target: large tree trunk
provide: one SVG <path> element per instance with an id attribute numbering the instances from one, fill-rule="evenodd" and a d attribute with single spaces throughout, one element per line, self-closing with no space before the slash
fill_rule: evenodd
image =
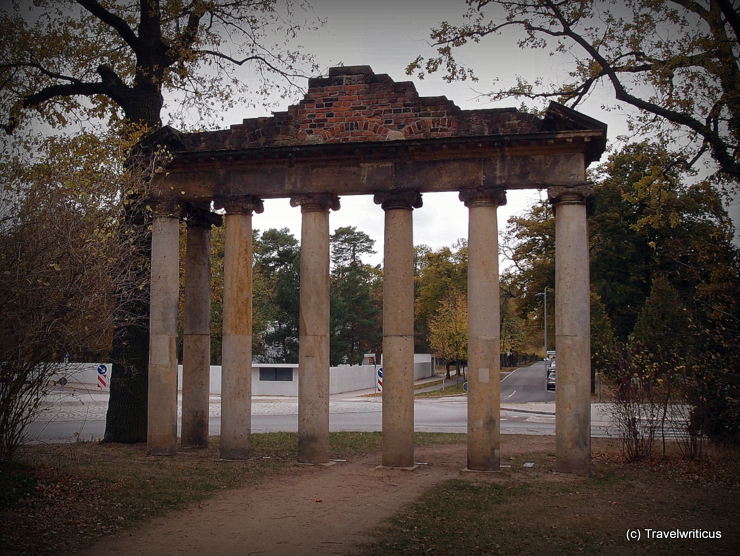
<path id="1" fill-rule="evenodd" d="M 128 443 L 145 442 L 147 437 L 148 361 L 148 328 L 140 325 L 133 325 L 116 329 L 112 355 L 113 365 L 110 386 L 110 395 L 106 419 L 104 442 L 121 442 Z M 142 308 L 142 313 L 148 310 L 148 302 Z"/>
<path id="2" fill-rule="evenodd" d="M 140 279 L 145 286 L 133 295 L 138 296 L 132 299 L 130 291 L 117 291 L 115 295 L 119 315 L 114 333 L 111 358 L 113 365 L 110 386 L 110 394 L 103 442 L 123 442 L 128 443 L 145 442 L 147 437 L 149 326 L 149 278 L 151 243 L 151 232 L 148 225 L 150 219 L 143 204 L 134 198 L 129 204 L 120 234 L 125 237 L 134 228 L 135 252 L 131 255 L 136 258 L 141 268 Z"/>
<path id="3" fill-rule="evenodd" d="M 132 197 L 128 203 L 121 233 L 123 235 L 132 229 L 136 229 L 136 251 L 134 255 L 140 262 L 142 279 L 145 283 L 140 296 L 131 303 L 130 292 L 116 292 L 116 299 L 119 307 L 128 304 L 114 333 L 112 351 L 112 362 L 113 366 L 110 384 L 110 394 L 103 442 L 115 442 L 132 443 L 145 442 L 147 438 L 148 392 L 149 324 L 149 286 L 151 242 L 151 217 L 142 201 Z M 163 99 L 159 92 L 149 89 L 147 95 L 142 91 L 132 91 L 131 97 L 122 102 L 127 118 L 135 122 L 142 123 L 153 131 L 162 126 L 159 117 Z M 149 179 L 145 169 L 150 167 L 147 160 L 133 161 L 131 171 L 139 173 L 143 184 Z"/>

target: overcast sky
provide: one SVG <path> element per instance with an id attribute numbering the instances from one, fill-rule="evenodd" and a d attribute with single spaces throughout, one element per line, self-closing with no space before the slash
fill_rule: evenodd
<path id="1" fill-rule="evenodd" d="M 433 74 L 421 80 L 405 75 L 405 66 L 419 54 L 428 55 L 433 52 L 428 43 L 429 29 L 443 20 L 458 21 L 464 9 L 463 0 L 376 0 L 369 2 L 345 0 L 312 0 L 317 17 L 327 20 L 318 33 L 301 35 L 300 41 L 308 51 L 313 53 L 323 72 L 336 65 L 370 65 L 376 74 L 387 73 L 396 81 L 413 81 L 421 96 L 446 96 L 463 109 L 484 108 L 498 106 L 519 106 L 520 100 L 494 104 L 478 94 L 492 89 L 492 82 L 496 77 L 511 85 L 518 74 L 529 79 L 541 76 L 552 79 L 568 70 L 568 57 L 551 57 L 544 51 L 521 50 L 516 46 L 514 34 L 504 38 L 484 39 L 481 43 L 467 46 L 459 52 L 458 58 L 474 68 L 480 79 L 477 83 L 465 82 L 445 83 L 440 74 Z M 467 236 L 467 210 L 454 193 L 423 194 L 424 207 L 414 210 L 414 242 L 436 248 L 455 243 L 456 239 Z M 376 240 L 377 254 L 370 263 L 382 263 L 383 210 L 373 203 L 371 195 L 341 198 L 342 209 L 330 215 L 330 228 L 352 225 L 367 233 Z M 265 213 L 254 216 L 254 226 L 259 229 L 288 227 L 296 237 L 300 237 L 300 212 L 298 208 L 291 208 L 287 199 L 265 201 Z M 613 102 L 611 89 L 602 88 L 578 109 L 583 113 L 607 123 L 610 143 L 626 131 L 625 110 L 603 111 L 600 105 Z M 504 231 L 509 216 L 522 213 L 545 192 L 529 191 L 508 191 L 508 204 L 499 209 L 499 230 Z M 245 118 L 266 115 L 264 109 L 234 109 L 226 114 L 226 121 L 236 123 Z M 294 102 L 285 102 L 277 109 L 284 110 Z M 740 204 L 736 201 L 732 208 L 736 214 L 740 208 Z"/>

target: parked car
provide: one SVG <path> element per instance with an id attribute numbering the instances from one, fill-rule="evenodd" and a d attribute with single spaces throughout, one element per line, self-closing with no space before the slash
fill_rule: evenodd
<path id="1" fill-rule="evenodd" d="M 547 391 L 556 391 L 556 370 L 554 367 L 547 373 L 546 386 Z"/>
<path id="2" fill-rule="evenodd" d="M 546 370 L 546 375 L 550 373 L 551 370 L 555 370 L 557 365 L 555 359 L 550 359 L 552 360 L 546 360 L 545 366 Z"/>

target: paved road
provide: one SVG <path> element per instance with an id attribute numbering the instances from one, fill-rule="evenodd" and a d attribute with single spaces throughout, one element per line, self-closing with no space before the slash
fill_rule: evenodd
<path id="1" fill-rule="evenodd" d="M 448 432 L 465 433 L 467 429 L 467 399 L 461 396 L 432 399 L 420 399 L 415 401 L 415 430 L 427 432 Z M 28 442 L 68 442 L 78 440 L 100 440 L 104 432 L 105 422 L 104 417 L 58 421 L 47 417 L 46 421 L 37 421 L 29 427 Z M 379 400 L 358 400 L 332 404 L 330 424 L 331 431 L 381 431 L 382 405 Z M 501 415 L 501 434 L 514 434 L 555 435 L 555 416 L 544 407 L 542 411 L 503 407 Z M 297 406 L 291 407 L 291 402 L 277 402 L 269 413 L 260 412 L 260 403 L 253 404 L 252 432 L 297 431 Z M 607 421 L 594 419 L 592 425 L 592 436 L 611 436 Z M 209 422 L 209 434 L 218 435 L 220 431 L 220 415 L 211 415 Z"/>
<path id="2" fill-rule="evenodd" d="M 544 381 L 544 367 L 542 362 L 512 372 L 502 382 L 502 399 L 501 432 L 505 434 L 520 433 L 554 435 L 554 393 L 546 391 Z M 59 392 L 54 402 L 48 404 L 38 420 L 29 427 L 28 441 L 58 442 L 101 439 L 104 432 L 107 398 L 106 394 L 78 392 Z M 467 399 L 464 395 L 436 398 L 420 398 L 415 401 L 415 427 L 416 431 L 441 432 L 467 432 Z M 330 427 L 332 431 L 381 431 L 382 405 L 380 397 L 333 397 L 330 409 Z M 297 431 L 297 400 L 293 398 L 255 398 L 253 402 L 252 432 Z M 220 431 L 220 398 L 215 396 L 211 398 L 209 433 L 216 436 Z M 592 433 L 596 436 L 607 436 L 606 421 L 598 411 L 593 420 Z"/>
<path id="3" fill-rule="evenodd" d="M 420 399 L 415 402 L 415 430 L 430 432 L 453 432 L 464 433 L 467 429 L 467 400 L 463 397 L 449 397 L 436 399 Z M 99 440 L 103 436 L 105 425 L 104 416 L 60 421 L 47 414 L 45 420 L 33 422 L 29 428 L 28 440 L 32 442 L 66 442 L 78 440 Z M 333 431 L 381 431 L 382 405 L 379 400 L 358 400 L 332 404 L 329 428 Z M 262 412 L 261 403 L 253 403 L 252 432 L 297 431 L 297 405 L 287 402 L 276 402 L 269 412 Z M 501 431 L 505 434 L 554 434 L 554 414 L 502 410 Z M 220 431 L 220 415 L 212 415 L 209 420 L 209 434 L 218 435 Z M 603 431 L 595 431 L 595 434 L 603 435 Z"/>
<path id="4" fill-rule="evenodd" d="M 108 397 L 103 393 L 61 389 L 45 399 L 40 416 L 28 429 L 27 440 L 31 442 L 69 442 L 77 440 L 97 440 L 103 437 Z M 555 435 L 555 414 L 554 393 L 546 391 L 544 381 L 544 364 L 540 362 L 529 367 L 516 370 L 502 381 L 501 433 L 509 434 Z M 467 396 L 458 395 L 435 398 L 416 398 L 415 403 L 415 430 L 429 432 L 450 432 L 465 433 L 467 429 Z M 332 396 L 330 411 L 330 427 L 332 431 L 381 431 L 382 402 L 380 397 L 345 395 Z M 297 431 L 297 398 L 282 397 L 255 397 L 252 406 L 252 432 Z M 608 404 L 594 403 L 591 407 L 591 434 L 596 437 L 615 436 L 617 431 L 613 425 Z M 220 433 L 220 396 L 211 396 L 209 430 L 212 436 Z M 682 433 L 671 430 L 669 436 Z"/>
<path id="5" fill-rule="evenodd" d="M 517 369 L 508 375 L 502 380 L 501 387 L 501 403 L 551 402 L 555 400 L 555 391 L 546 391 L 546 374 L 544 361 L 540 361 L 529 366 Z"/>

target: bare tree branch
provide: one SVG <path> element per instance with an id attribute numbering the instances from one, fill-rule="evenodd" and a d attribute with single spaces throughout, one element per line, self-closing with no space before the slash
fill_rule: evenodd
<path id="1" fill-rule="evenodd" d="M 674 123 L 683 125 L 699 133 L 710 144 L 714 156 L 722 165 L 724 170 L 736 177 L 740 177 L 740 165 L 728 151 L 728 145 L 719 135 L 716 131 L 708 127 L 701 122 L 685 113 L 669 109 L 630 94 L 626 89 L 612 66 L 589 41 L 572 29 L 560 10 L 552 1 L 546 0 L 546 4 L 550 7 L 553 13 L 560 23 L 563 29 L 563 34 L 569 37 L 582 47 L 600 66 L 612 85 L 617 99 L 630 104 L 638 108 L 662 117 Z"/>
<path id="2" fill-rule="evenodd" d="M 47 87 L 34 94 L 27 96 L 23 101 L 24 107 L 30 107 L 38 105 L 55 97 L 61 96 L 84 95 L 86 96 L 109 93 L 107 89 L 102 83 L 81 83 L 60 84 Z"/>
<path id="3" fill-rule="evenodd" d="M 79 4 L 100 20 L 114 29 L 121 37 L 128 44 L 134 49 L 138 48 L 139 41 L 137 36 L 125 20 L 109 11 L 102 6 L 95 0 L 76 0 Z"/>
<path id="4" fill-rule="evenodd" d="M 240 59 L 234 58 L 221 52 L 210 50 L 195 50 L 194 54 L 205 54 L 229 61 L 234 64 L 241 66 L 250 61 L 257 61 L 269 67 L 273 71 L 287 78 L 290 77 L 306 77 L 305 75 L 297 73 L 291 73 L 279 68 L 267 60 L 264 56 L 258 55 L 251 55 Z"/>

